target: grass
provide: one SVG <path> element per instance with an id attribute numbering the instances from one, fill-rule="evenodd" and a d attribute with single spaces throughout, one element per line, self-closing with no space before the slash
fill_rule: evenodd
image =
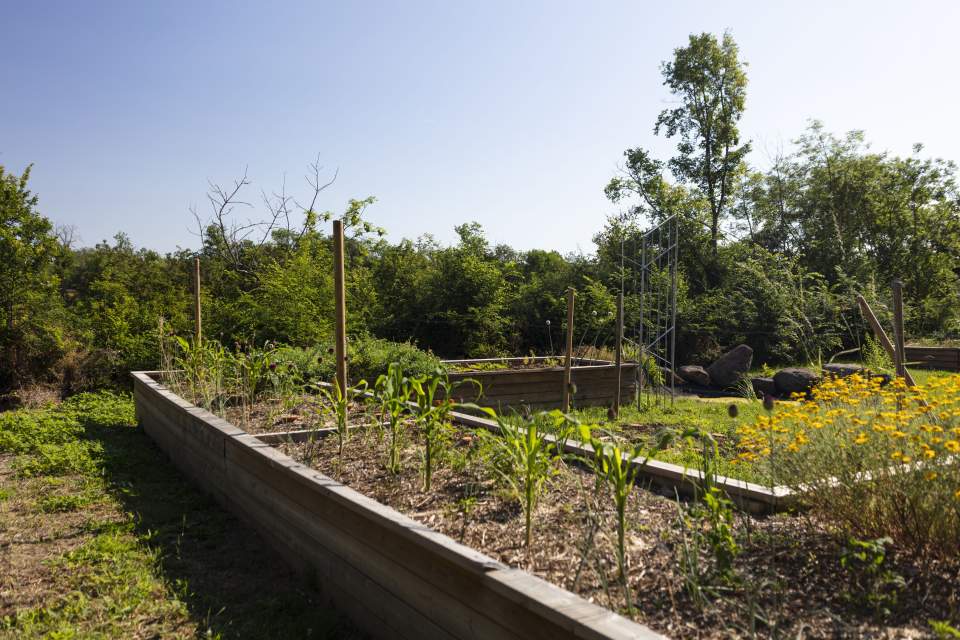
<path id="1" fill-rule="evenodd" d="M 594 407 L 575 410 L 572 414 L 582 422 L 598 425 L 602 434 L 636 445 L 653 446 L 661 429 L 671 427 L 679 428 L 696 427 L 711 433 L 717 441 L 721 456 L 717 466 L 720 474 L 760 483 L 767 482 L 752 465 L 734 461 L 738 452 L 736 430 L 739 425 L 755 421 L 758 416 L 765 413 L 761 402 L 741 398 L 705 399 L 682 397 L 673 400 L 644 401 L 639 408 L 636 404 L 623 405 L 616 421 L 609 420 L 606 407 Z M 699 443 L 692 444 L 677 439 L 667 448 L 657 453 L 656 459 L 692 468 L 700 468 L 702 448 Z M 731 403 L 737 407 L 737 418 L 732 418 L 729 414 Z"/>
<path id="2" fill-rule="evenodd" d="M 101 393 L 79 395 L 55 407 L 0 413 L 0 536 L 4 568 L 0 575 L 0 638 L 270 638 L 279 637 L 352 638 L 360 635 L 264 547 L 259 537 L 189 485 L 137 428 L 129 396 Z"/>

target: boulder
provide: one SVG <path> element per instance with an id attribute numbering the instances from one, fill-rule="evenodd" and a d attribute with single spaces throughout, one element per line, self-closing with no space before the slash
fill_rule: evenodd
<path id="1" fill-rule="evenodd" d="M 671 386 L 671 377 L 674 386 L 678 386 L 686 384 L 685 380 L 683 378 L 666 367 L 660 367 L 660 368 L 664 386 Z"/>
<path id="2" fill-rule="evenodd" d="M 835 377 L 845 377 L 857 373 L 864 373 L 865 371 L 863 366 L 856 364 L 834 363 L 830 363 L 823 365 L 824 375 L 829 375 Z"/>
<path id="3" fill-rule="evenodd" d="M 751 368 L 753 351 L 751 347 L 741 344 L 731 350 L 722 356 L 707 368 L 707 372 L 714 386 L 722 388 L 728 388 L 737 384 L 747 373 Z"/>
<path id="4" fill-rule="evenodd" d="M 758 397 L 762 398 L 768 395 L 773 396 L 777 395 L 777 389 L 773 378 L 767 377 L 755 377 L 750 379 L 754 391 Z"/>
<path id="5" fill-rule="evenodd" d="M 709 387 L 711 382 L 710 376 L 703 367 L 694 365 L 687 365 L 677 368 L 677 374 L 685 380 L 694 385 L 705 387 Z"/>
<path id="6" fill-rule="evenodd" d="M 795 367 L 783 369 L 779 371 L 775 374 L 773 379 L 777 390 L 780 394 L 787 395 L 794 393 L 807 393 L 819 382 L 819 377 L 816 372 L 806 368 Z"/>

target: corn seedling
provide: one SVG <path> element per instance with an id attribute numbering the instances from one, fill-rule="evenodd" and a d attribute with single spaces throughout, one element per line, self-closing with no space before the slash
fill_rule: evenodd
<path id="1" fill-rule="evenodd" d="M 595 438 L 589 438 L 589 427 L 581 427 L 581 438 L 588 438 L 593 451 L 593 456 L 583 461 L 591 468 L 598 479 L 598 484 L 606 484 L 611 490 L 616 513 L 617 525 L 617 559 L 619 572 L 622 580 L 628 607 L 632 614 L 632 605 L 628 589 L 625 540 L 626 526 L 626 509 L 628 500 L 641 470 L 655 453 L 667 447 L 672 439 L 673 433 L 665 430 L 651 448 L 641 444 L 627 450 L 616 444 L 605 443 Z"/>
<path id="2" fill-rule="evenodd" d="M 345 442 L 349 435 L 349 408 L 353 398 L 365 391 L 367 386 L 366 381 L 361 381 L 358 385 L 347 388 L 345 392 L 340 389 L 340 384 L 324 385 L 316 384 L 310 385 L 324 401 L 322 408 L 333 419 L 338 439 L 338 455 L 342 455 Z"/>
<path id="3" fill-rule="evenodd" d="M 220 344 L 210 341 L 205 341 L 199 344 L 174 335 L 177 352 L 173 362 L 176 372 L 170 384 L 176 391 L 196 404 L 222 416 L 226 407 L 229 385 L 230 355 Z"/>
<path id="4" fill-rule="evenodd" d="M 557 456 L 556 446 L 539 428 L 536 420 L 528 420 L 521 424 L 514 424 L 489 411 L 497 419 L 500 430 L 500 437 L 494 437 L 495 458 L 498 463 L 493 466 L 494 470 L 519 499 L 525 520 L 525 543 L 528 548 L 532 541 L 532 526 L 533 514 Z"/>
<path id="5" fill-rule="evenodd" d="M 378 403 L 389 425 L 390 447 L 388 469 L 391 473 L 399 474 L 401 470 L 400 452 L 402 447 L 404 418 L 409 412 L 408 404 L 412 390 L 411 381 L 404 374 L 399 363 L 394 362 L 389 365 L 387 373 L 379 376 L 375 384 L 374 391 Z"/>
<path id="6" fill-rule="evenodd" d="M 411 379 L 410 384 L 415 394 L 417 406 L 416 422 L 422 430 L 424 441 L 424 490 L 430 491 L 433 470 L 447 440 L 449 428 L 449 414 L 456 405 L 450 393 L 461 383 L 451 383 L 445 371 L 438 367 L 431 375 Z"/>

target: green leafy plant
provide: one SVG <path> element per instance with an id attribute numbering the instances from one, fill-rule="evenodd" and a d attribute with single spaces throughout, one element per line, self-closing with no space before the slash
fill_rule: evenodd
<path id="1" fill-rule="evenodd" d="M 642 444 L 627 448 L 617 444 L 603 442 L 593 437 L 589 426 L 580 425 L 580 441 L 589 442 L 593 452 L 592 457 L 583 460 L 593 471 L 598 481 L 598 485 L 605 484 L 610 489 L 616 511 L 617 541 L 617 563 L 627 601 L 628 609 L 633 609 L 628 591 L 626 546 L 626 510 L 629 497 L 634 487 L 638 476 L 651 457 L 668 446 L 673 436 L 673 432 L 665 429 L 652 447 Z"/>
<path id="2" fill-rule="evenodd" d="M 362 381 L 353 387 L 348 386 L 345 392 L 341 390 L 340 385 L 335 383 L 331 385 L 319 384 L 310 385 L 325 402 L 320 406 L 332 417 L 338 438 L 338 455 L 342 455 L 345 442 L 349 436 L 349 411 L 350 405 L 354 398 L 363 393 L 367 387 L 366 381 Z"/>
<path id="3" fill-rule="evenodd" d="M 949 622 L 945 621 L 929 620 L 928 622 L 937 639 L 938 640 L 945 640 L 960 639 L 960 630 L 950 624 Z"/>
<path id="4" fill-rule="evenodd" d="M 374 395 L 388 424 L 390 437 L 389 458 L 387 468 L 391 473 L 399 474 L 402 468 L 400 452 L 402 448 L 404 431 L 404 421 L 411 411 L 408 403 L 413 390 L 410 379 L 404 373 L 400 364 L 395 362 L 389 365 L 387 373 L 378 377 L 374 386 Z"/>
<path id="5" fill-rule="evenodd" d="M 409 383 L 415 395 L 417 406 L 416 421 L 423 434 L 424 442 L 424 490 L 429 491 L 431 487 L 432 476 L 435 465 L 449 439 L 449 414 L 458 404 L 452 396 L 454 390 L 466 381 L 451 382 L 445 370 L 438 366 L 431 375 L 412 378 Z"/>
<path id="6" fill-rule="evenodd" d="M 887 352 L 881 345 L 879 341 L 870 336 L 866 336 L 861 349 L 861 353 L 863 364 L 868 370 L 876 374 L 891 373 L 894 369 L 894 365 L 890 356 Z"/>
<path id="7" fill-rule="evenodd" d="M 869 540 L 849 539 L 841 554 L 840 564 L 847 574 L 849 585 L 847 597 L 869 607 L 875 614 L 886 616 L 891 613 L 891 608 L 897 605 L 899 591 L 906 586 L 905 579 L 888 567 L 887 547 L 893 542 L 890 538 L 885 537 Z"/>
<path id="8" fill-rule="evenodd" d="M 518 424 L 507 420 L 491 411 L 487 411 L 497 419 L 500 433 L 492 438 L 494 453 L 493 469 L 500 479 L 507 484 L 518 499 L 524 515 L 525 523 L 525 543 L 528 548 L 532 542 L 533 515 L 558 455 L 555 442 L 545 434 L 534 419 L 525 420 Z"/>
<path id="9" fill-rule="evenodd" d="M 168 382 L 174 390 L 195 404 L 223 416 L 229 397 L 231 355 L 222 345 L 213 341 L 198 342 L 178 336 L 173 336 L 173 365 Z M 165 337 L 161 335 L 161 342 L 165 341 Z"/>
<path id="10" fill-rule="evenodd" d="M 691 514 L 708 525 L 695 536 L 703 540 L 709 548 L 714 559 L 714 570 L 718 576 L 726 578 L 731 576 L 733 562 L 740 550 L 734 532 L 734 505 L 718 484 L 720 456 L 717 441 L 711 433 L 702 429 L 695 428 L 684 431 L 683 436 L 700 448 L 700 463 L 701 479 L 698 490 L 700 501 L 691 507 Z M 735 411 L 731 411 L 731 416 L 735 417 Z"/>

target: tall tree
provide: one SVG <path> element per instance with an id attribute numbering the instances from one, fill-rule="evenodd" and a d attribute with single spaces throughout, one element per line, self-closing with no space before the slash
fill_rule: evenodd
<path id="1" fill-rule="evenodd" d="M 674 60 L 663 65 L 664 82 L 681 101 L 680 106 L 662 111 L 654 128 L 657 134 L 664 128 L 668 137 L 680 136 L 678 147 L 679 154 L 669 161 L 670 168 L 678 180 L 695 185 L 705 194 L 710 206 L 712 244 L 716 252 L 720 219 L 729 203 L 732 184 L 743 168 L 745 155 L 750 151 L 749 142 L 741 145 L 738 124 L 744 110 L 747 80 L 743 64 L 738 59 L 738 47 L 729 33 L 725 33 L 720 43 L 713 34 L 690 35 L 688 47 L 674 50 Z"/>
<path id="2" fill-rule="evenodd" d="M 638 209 L 662 217 L 678 212 L 665 209 L 663 171 L 667 165 L 675 179 L 704 200 L 706 208 L 704 224 L 709 228 L 712 253 L 716 254 L 722 218 L 729 209 L 734 184 L 745 168 L 744 158 L 750 149 L 749 143 L 741 144 L 738 124 L 744 111 L 747 79 L 743 63 L 739 61 L 738 48 L 729 32 L 720 41 L 712 34 L 690 35 L 688 46 L 675 49 L 673 60 L 662 64 L 664 83 L 679 100 L 678 106 L 661 111 L 654 128 L 654 133 L 679 138 L 676 155 L 666 163 L 653 158 L 643 149 L 628 149 L 624 154 L 627 160 L 623 176 L 614 178 L 607 188 L 607 196 L 616 201 L 628 194 L 640 195 Z"/>

